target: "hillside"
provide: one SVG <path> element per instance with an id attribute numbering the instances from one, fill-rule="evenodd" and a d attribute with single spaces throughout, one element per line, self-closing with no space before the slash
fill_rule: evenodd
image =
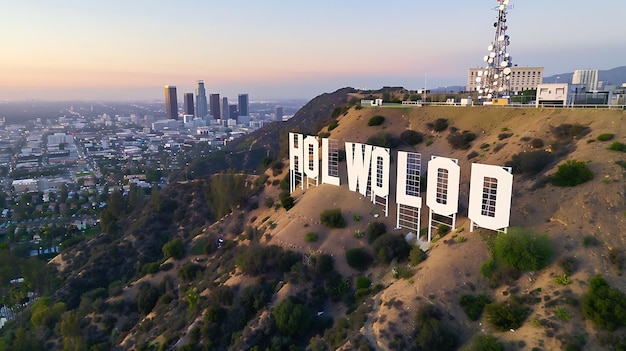
<path id="1" fill-rule="evenodd" d="M 386 218 L 380 208 L 347 188 L 346 173 L 340 173 L 343 186 L 320 185 L 295 190 L 291 209 L 283 190 L 289 159 L 274 159 L 263 175 L 250 175 L 231 172 L 180 182 L 115 215 L 114 229 L 69 249 L 52 260 L 61 281 L 53 301 L 64 305 L 38 306 L 2 331 L 2 344 L 11 348 L 41 340 L 42 349 L 58 349 L 68 345 L 96 349 L 139 349 L 226 350 L 273 349 L 414 350 L 480 349 L 475 335 L 494 337 L 506 350 L 611 350 L 626 346 L 626 320 L 607 330 L 583 316 L 582 309 L 591 279 L 600 273 L 609 285 L 625 293 L 626 279 L 623 274 L 626 215 L 625 152 L 606 150 L 613 142 L 626 143 L 626 113 L 617 110 L 519 109 L 472 107 L 357 108 L 346 103 L 361 97 L 348 89 L 316 98 L 288 124 L 258 131 L 253 140 L 279 151 L 289 131 L 326 135 L 341 142 L 391 141 L 395 149 L 421 152 L 423 166 L 432 155 L 457 158 L 461 169 L 460 212 L 455 230 L 432 241 L 425 256 L 404 241 L 405 230 L 395 230 L 395 205 Z M 544 268 L 530 271 L 501 266 L 488 276 L 483 267 L 495 251 L 496 234 L 486 230 L 470 232 L 467 211 L 469 173 L 471 162 L 501 165 L 515 160 L 511 226 L 546 234 L 554 249 Z M 458 302 L 463 295 L 480 295 L 508 306 L 517 306 L 522 319 L 518 326 L 500 331 L 490 314 L 471 320 Z M 567 160 L 583 161 L 593 174 L 592 179 L 574 187 L 558 187 L 548 181 Z M 339 208 L 346 225 L 332 228 L 322 222 L 322 212 Z M 357 269 L 346 259 L 350 248 L 370 257 L 371 262 Z M 399 137 L 406 129 L 422 133 L 423 141 L 411 147 Z M 373 116 L 384 116 L 382 125 L 367 126 Z M 439 119 L 445 119 L 448 127 L 435 131 Z M 422 229 L 426 226 L 428 211 L 422 207 Z M 474 134 L 473 140 L 449 136 Z M 512 228 L 509 237 L 523 230 Z M 337 128 L 326 128 L 334 120 Z"/>

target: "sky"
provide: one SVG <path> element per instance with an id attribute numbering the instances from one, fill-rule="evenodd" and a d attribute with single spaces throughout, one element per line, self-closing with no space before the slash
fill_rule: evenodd
<path id="1" fill-rule="evenodd" d="M 385 86 L 404 86 L 407 90 L 467 84 L 467 69 L 484 65 L 483 58 L 495 36 L 496 0 L 451 0 L 445 1 L 298 0 L 105 0 L 42 0 L 14 1 L 4 0 L 0 6 L 0 100 L 164 100 L 163 85 L 176 85 L 180 100 L 184 92 L 193 92 L 197 80 L 204 80 L 207 93 L 217 93 L 235 99 L 238 93 L 248 93 L 251 100 L 309 98 L 347 86 L 375 89 Z M 626 65 L 626 40 L 623 23 L 626 0 L 609 0 L 601 3 L 582 0 L 510 0 L 513 7 L 507 16 L 508 34 L 511 38 L 508 51 L 518 66 L 543 66 L 545 76 L 581 69 L 608 69 Z"/>

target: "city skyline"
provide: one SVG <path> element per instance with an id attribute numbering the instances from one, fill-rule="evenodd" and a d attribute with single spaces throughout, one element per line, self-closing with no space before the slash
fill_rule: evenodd
<path id="1" fill-rule="evenodd" d="M 481 66 L 484 53 L 493 36 L 493 23 L 497 16 L 495 0 L 483 0 L 471 3 L 453 0 L 445 4 L 399 1 L 391 6 L 372 1 L 295 3 L 251 3 L 238 0 L 220 3 L 187 0 L 179 2 L 133 1 L 88 2 L 68 0 L 57 3 L 36 0 L 27 3 L 17 2 L 5 5 L 2 21 L 4 35 L 0 36 L 5 53 L 0 60 L 0 100 L 136 99 L 161 100 L 163 84 L 177 85 L 181 92 L 194 92 L 197 80 L 204 80 L 207 92 L 235 98 L 242 90 L 259 99 L 284 98 L 309 98 L 347 86 L 377 89 L 386 84 L 414 89 L 466 84 L 467 68 Z M 590 6 L 583 0 L 568 1 L 567 5 L 536 0 L 511 1 L 513 7 L 508 16 L 510 40 L 509 52 L 519 66 L 544 66 L 546 76 L 583 69 L 608 69 L 624 65 L 626 49 L 620 17 L 626 10 L 626 3 L 619 2 L 603 8 Z M 173 43 L 171 50 L 163 50 L 163 43 Z M 189 55 L 184 48 L 194 48 Z M 214 47 L 227 48 L 215 52 Z M 172 15 L 180 20 L 172 22 Z"/>

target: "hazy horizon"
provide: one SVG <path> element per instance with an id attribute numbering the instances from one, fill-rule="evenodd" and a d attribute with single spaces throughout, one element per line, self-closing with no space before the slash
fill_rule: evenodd
<path id="1" fill-rule="evenodd" d="M 346 86 L 377 89 L 383 86 L 403 86 L 408 89 L 431 88 L 466 84 L 467 68 L 480 66 L 494 35 L 493 23 L 497 16 L 495 0 L 468 2 L 452 0 L 444 4 L 401 1 L 390 6 L 371 1 L 295 3 L 289 2 L 260 3 L 237 0 L 217 3 L 194 0 L 176 2 L 132 1 L 87 2 L 76 0 L 53 2 L 36 0 L 6 4 L 2 16 L 4 54 L 0 59 L 0 100 L 163 100 L 163 85 L 177 85 L 179 98 L 186 92 L 193 92 L 197 80 L 204 80 L 207 92 L 235 98 L 240 93 L 248 93 L 251 99 L 308 99 Z M 582 69 L 610 69 L 624 65 L 626 48 L 620 17 L 626 10 L 626 3 L 611 4 L 610 9 L 590 6 L 583 0 L 568 1 L 567 6 L 535 0 L 511 1 L 514 6 L 508 16 L 509 52 L 518 66 L 543 66 L 545 76 Z"/>

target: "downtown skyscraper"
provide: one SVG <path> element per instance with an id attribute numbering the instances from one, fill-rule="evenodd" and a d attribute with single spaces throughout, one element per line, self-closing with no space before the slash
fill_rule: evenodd
<path id="1" fill-rule="evenodd" d="M 210 106 L 210 113 L 214 120 L 215 119 L 219 119 L 221 118 L 220 99 L 220 95 L 218 94 L 210 94 L 209 100 Z"/>
<path id="2" fill-rule="evenodd" d="M 200 118 L 205 118 L 208 114 L 207 98 L 203 80 L 198 80 L 196 90 L 196 116 Z"/>
<path id="3" fill-rule="evenodd" d="M 241 116 L 248 116 L 249 114 L 249 99 L 248 94 L 239 94 L 238 97 L 238 115 Z"/>
<path id="4" fill-rule="evenodd" d="M 184 105 L 184 114 L 187 115 L 194 115 L 194 94 L 192 93 L 186 93 L 185 92 L 183 101 Z"/>
<path id="5" fill-rule="evenodd" d="M 164 85 L 166 112 L 166 119 L 178 119 L 178 110 L 177 97 L 176 86 L 166 85 L 165 87 Z"/>

